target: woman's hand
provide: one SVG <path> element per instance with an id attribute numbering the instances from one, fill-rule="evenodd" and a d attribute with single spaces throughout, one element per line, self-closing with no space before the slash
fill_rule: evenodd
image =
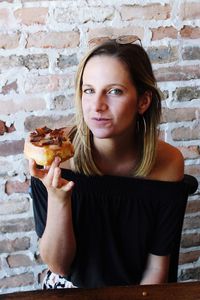
<path id="1" fill-rule="evenodd" d="M 30 175 L 40 179 L 43 183 L 47 190 L 49 196 L 50 196 L 59 200 L 60 201 L 66 201 L 67 198 L 70 198 L 73 186 L 74 186 L 74 182 L 65 180 L 61 176 L 61 170 L 59 166 L 60 164 L 60 158 L 56 157 L 54 161 L 52 163 L 50 167 L 46 167 L 43 169 L 38 169 L 36 166 L 36 162 L 30 158 L 29 163 Z"/>

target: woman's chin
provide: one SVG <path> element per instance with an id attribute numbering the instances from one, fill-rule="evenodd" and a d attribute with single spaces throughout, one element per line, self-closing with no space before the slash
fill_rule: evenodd
<path id="1" fill-rule="evenodd" d="M 101 139 L 110 138 L 112 137 L 112 134 L 109 129 L 109 131 L 105 129 L 100 128 L 102 129 L 91 129 L 91 131 L 94 137 L 97 138 Z"/>

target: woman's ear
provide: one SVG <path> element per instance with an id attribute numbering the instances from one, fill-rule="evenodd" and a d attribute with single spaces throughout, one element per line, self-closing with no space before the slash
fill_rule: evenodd
<path id="1" fill-rule="evenodd" d="M 141 115 L 143 115 L 147 110 L 151 104 L 152 98 L 152 92 L 150 91 L 145 91 L 145 93 L 143 95 L 139 96 L 138 107 L 138 113 Z"/>

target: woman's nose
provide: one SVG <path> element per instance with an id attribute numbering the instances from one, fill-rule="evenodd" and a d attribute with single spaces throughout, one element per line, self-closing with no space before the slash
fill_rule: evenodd
<path id="1" fill-rule="evenodd" d="M 95 98 L 94 101 L 94 107 L 96 111 L 103 111 L 107 109 L 107 104 L 105 95 L 99 94 L 101 95 L 96 94 L 94 98 Z"/>

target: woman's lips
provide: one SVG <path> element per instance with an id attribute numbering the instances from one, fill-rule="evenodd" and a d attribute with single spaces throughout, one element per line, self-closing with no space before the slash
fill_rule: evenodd
<path id="1" fill-rule="evenodd" d="M 111 123 L 111 119 L 107 118 L 105 118 L 99 117 L 101 118 L 97 117 L 95 117 L 91 119 L 92 123 L 95 125 L 102 126 L 109 125 Z"/>

